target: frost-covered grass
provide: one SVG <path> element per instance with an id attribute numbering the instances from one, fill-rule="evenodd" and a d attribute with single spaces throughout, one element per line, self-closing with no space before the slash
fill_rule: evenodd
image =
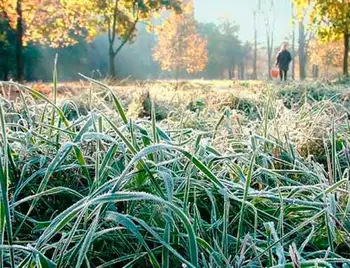
<path id="1" fill-rule="evenodd" d="M 52 94 L 48 97 L 30 87 L 9 83 L 5 85 L 18 86 L 20 99 L 14 103 L 2 98 L 0 113 L 0 161 L 1 198 L 0 215 L 1 248 L 0 267 L 180 267 L 297 267 L 349 267 L 350 263 L 350 238 L 349 125 L 346 104 L 333 100 L 333 96 L 315 100 L 307 92 L 288 108 L 285 104 L 284 95 L 279 94 L 281 85 L 247 86 L 245 98 L 232 94 L 235 89 L 203 88 L 199 86 L 183 88 L 160 85 L 182 98 L 177 102 L 159 95 L 155 84 L 140 101 L 140 109 L 148 110 L 144 118 L 139 118 L 126 107 L 138 107 L 135 99 L 121 101 L 118 89 L 86 78 L 85 90 L 82 94 L 55 98 L 58 88 L 55 80 Z M 163 106 L 168 107 L 167 119 L 157 122 L 156 115 Z"/>

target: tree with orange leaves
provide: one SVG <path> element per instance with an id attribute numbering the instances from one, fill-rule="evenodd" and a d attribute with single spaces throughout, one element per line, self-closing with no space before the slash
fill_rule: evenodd
<path id="1" fill-rule="evenodd" d="M 89 29 L 96 28 L 103 33 L 107 33 L 109 46 L 108 50 L 109 62 L 109 74 L 112 78 L 116 76 L 115 61 L 116 56 L 127 42 L 131 42 L 137 33 L 137 23 L 144 23 L 151 27 L 151 20 L 164 9 L 180 11 L 180 0 L 85 0 L 91 5 L 89 8 L 92 12 L 92 20 L 89 19 L 85 19 L 85 23 Z M 75 3 L 73 7 L 74 9 L 78 5 L 82 5 L 82 10 L 86 10 L 86 4 L 81 2 L 83 0 L 64 0 L 66 1 Z M 120 42 L 117 46 L 118 38 Z M 90 23 L 92 21 L 92 26 Z M 95 27 L 93 26 L 95 22 Z"/>
<path id="2" fill-rule="evenodd" d="M 58 0 L 0 0 L 0 19 L 7 22 L 9 26 L 15 31 L 16 35 L 15 53 L 16 57 L 16 79 L 20 81 L 24 79 L 24 71 L 23 48 L 30 42 L 44 44 L 54 47 L 62 47 L 76 43 L 76 38 L 78 35 L 83 36 L 89 36 L 94 35 L 88 31 L 94 31 L 94 28 L 84 28 L 80 27 L 83 17 L 80 16 L 77 9 L 73 10 L 66 8 L 65 3 L 69 0 L 56 1 Z"/>
<path id="3" fill-rule="evenodd" d="M 149 1 L 145 0 L 0 0 L 0 13 L 6 19 L 17 34 L 16 54 L 17 56 L 17 80 L 23 80 L 23 58 L 22 54 L 23 47 L 28 41 L 35 42 L 56 47 L 61 47 L 74 44 L 81 35 L 88 41 L 92 40 L 99 33 L 105 33 L 108 35 L 109 47 L 108 53 L 109 57 L 109 75 L 115 77 L 115 70 L 114 61 L 117 54 L 128 41 L 131 41 L 136 34 L 136 27 L 139 22 L 150 23 L 151 19 L 164 8 L 179 10 L 178 0 L 153 0 Z M 117 39 L 121 40 L 120 44 L 116 47 Z"/>
<path id="4" fill-rule="evenodd" d="M 343 45 L 341 40 L 334 41 L 326 43 L 316 39 L 310 42 L 309 59 L 310 63 L 319 66 L 322 76 L 329 77 L 336 74 L 340 71 L 342 67 Z"/>
<path id="5" fill-rule="evenodd" d="M 300 11 L 311 9 L 309 18 L 311 23 L 317 26 L 317 35 L 320 40 L 325 42 L 343 40 L 343 73 L 345 76 L 349 76 L 348 66 L 350 46 L 350 1 L 348 0 L 293 0 L 296 5 Z"/>
<path id="6" fill-rule="evenodd" d="M 184 70 L 188 73 L 195 73 L 204 70 L 208 61 L 208 55 L 206 47 L 207 41 L 199 35 L 196 30 L 196 22 L 194 18 L 194 10 L 193 3 L 189 2 L 188 4 L 183 4 L 182 13 L 178 14 L 174 13 L 169 16 L 158 30 L 158 41 L 153 54 L 155 60 L 160 63 L 162 70 L 171 71 L 176 71 L 176 79 L 178 77 L 180 70 Z"/>

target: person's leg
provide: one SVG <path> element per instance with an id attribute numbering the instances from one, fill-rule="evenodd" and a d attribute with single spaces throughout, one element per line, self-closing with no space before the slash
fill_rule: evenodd
<path id="1" fill-rule="evenodd" d="M 279 69 L 280 79 L 282 82 L 283 78 L 283 70 Z"/>
<path id="2" fill-rule="evenodd" d="M 284 81 L 287 81 L 287 72 L 289 71 L 285 70 L 284 71 Z"/>

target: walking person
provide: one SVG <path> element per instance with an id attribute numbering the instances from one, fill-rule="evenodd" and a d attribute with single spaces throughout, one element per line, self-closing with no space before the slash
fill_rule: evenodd
<path id="1" fill-rule="evenodd" d="M 282 82 L 282 80 L 286 81 L 287 79 L 287 74 L 289 69 L 289 65 L 292 60 L 292 58 L 291 54 L 287 49 L 287 45 L 285 42 L 281 47 L 281 48 L 276 58 L 275 66 L 279 68 L 280 78 Z"/>

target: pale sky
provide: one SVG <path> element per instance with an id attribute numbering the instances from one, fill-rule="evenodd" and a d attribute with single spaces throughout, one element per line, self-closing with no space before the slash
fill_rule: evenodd
<path id="1" fill-rule="evenodd" d="M 253 8 L 257 6 L 257 0 L 194 0 L 196 16 L 197 20 L 201 22 L 218 22 L 220 17 L 227 17 L 235 21 L 240 26 L 240 30 L 239 34 L 242 41 L 253 41 L 254 34 L 253 29 Z M 291 21 L 291 0 L 274 0 L 276 17 L 275 22 L 275 46 L 282 42 L 283 42 L 285 37 L 290 35 L 292 30 Z M 263 17 L 261 17 L 259 24 L 259 42 L 266 42 L 266 37 Z M 271 0 L 261 0 L 262 9 L 267 8 L 266 4 Z"/>

